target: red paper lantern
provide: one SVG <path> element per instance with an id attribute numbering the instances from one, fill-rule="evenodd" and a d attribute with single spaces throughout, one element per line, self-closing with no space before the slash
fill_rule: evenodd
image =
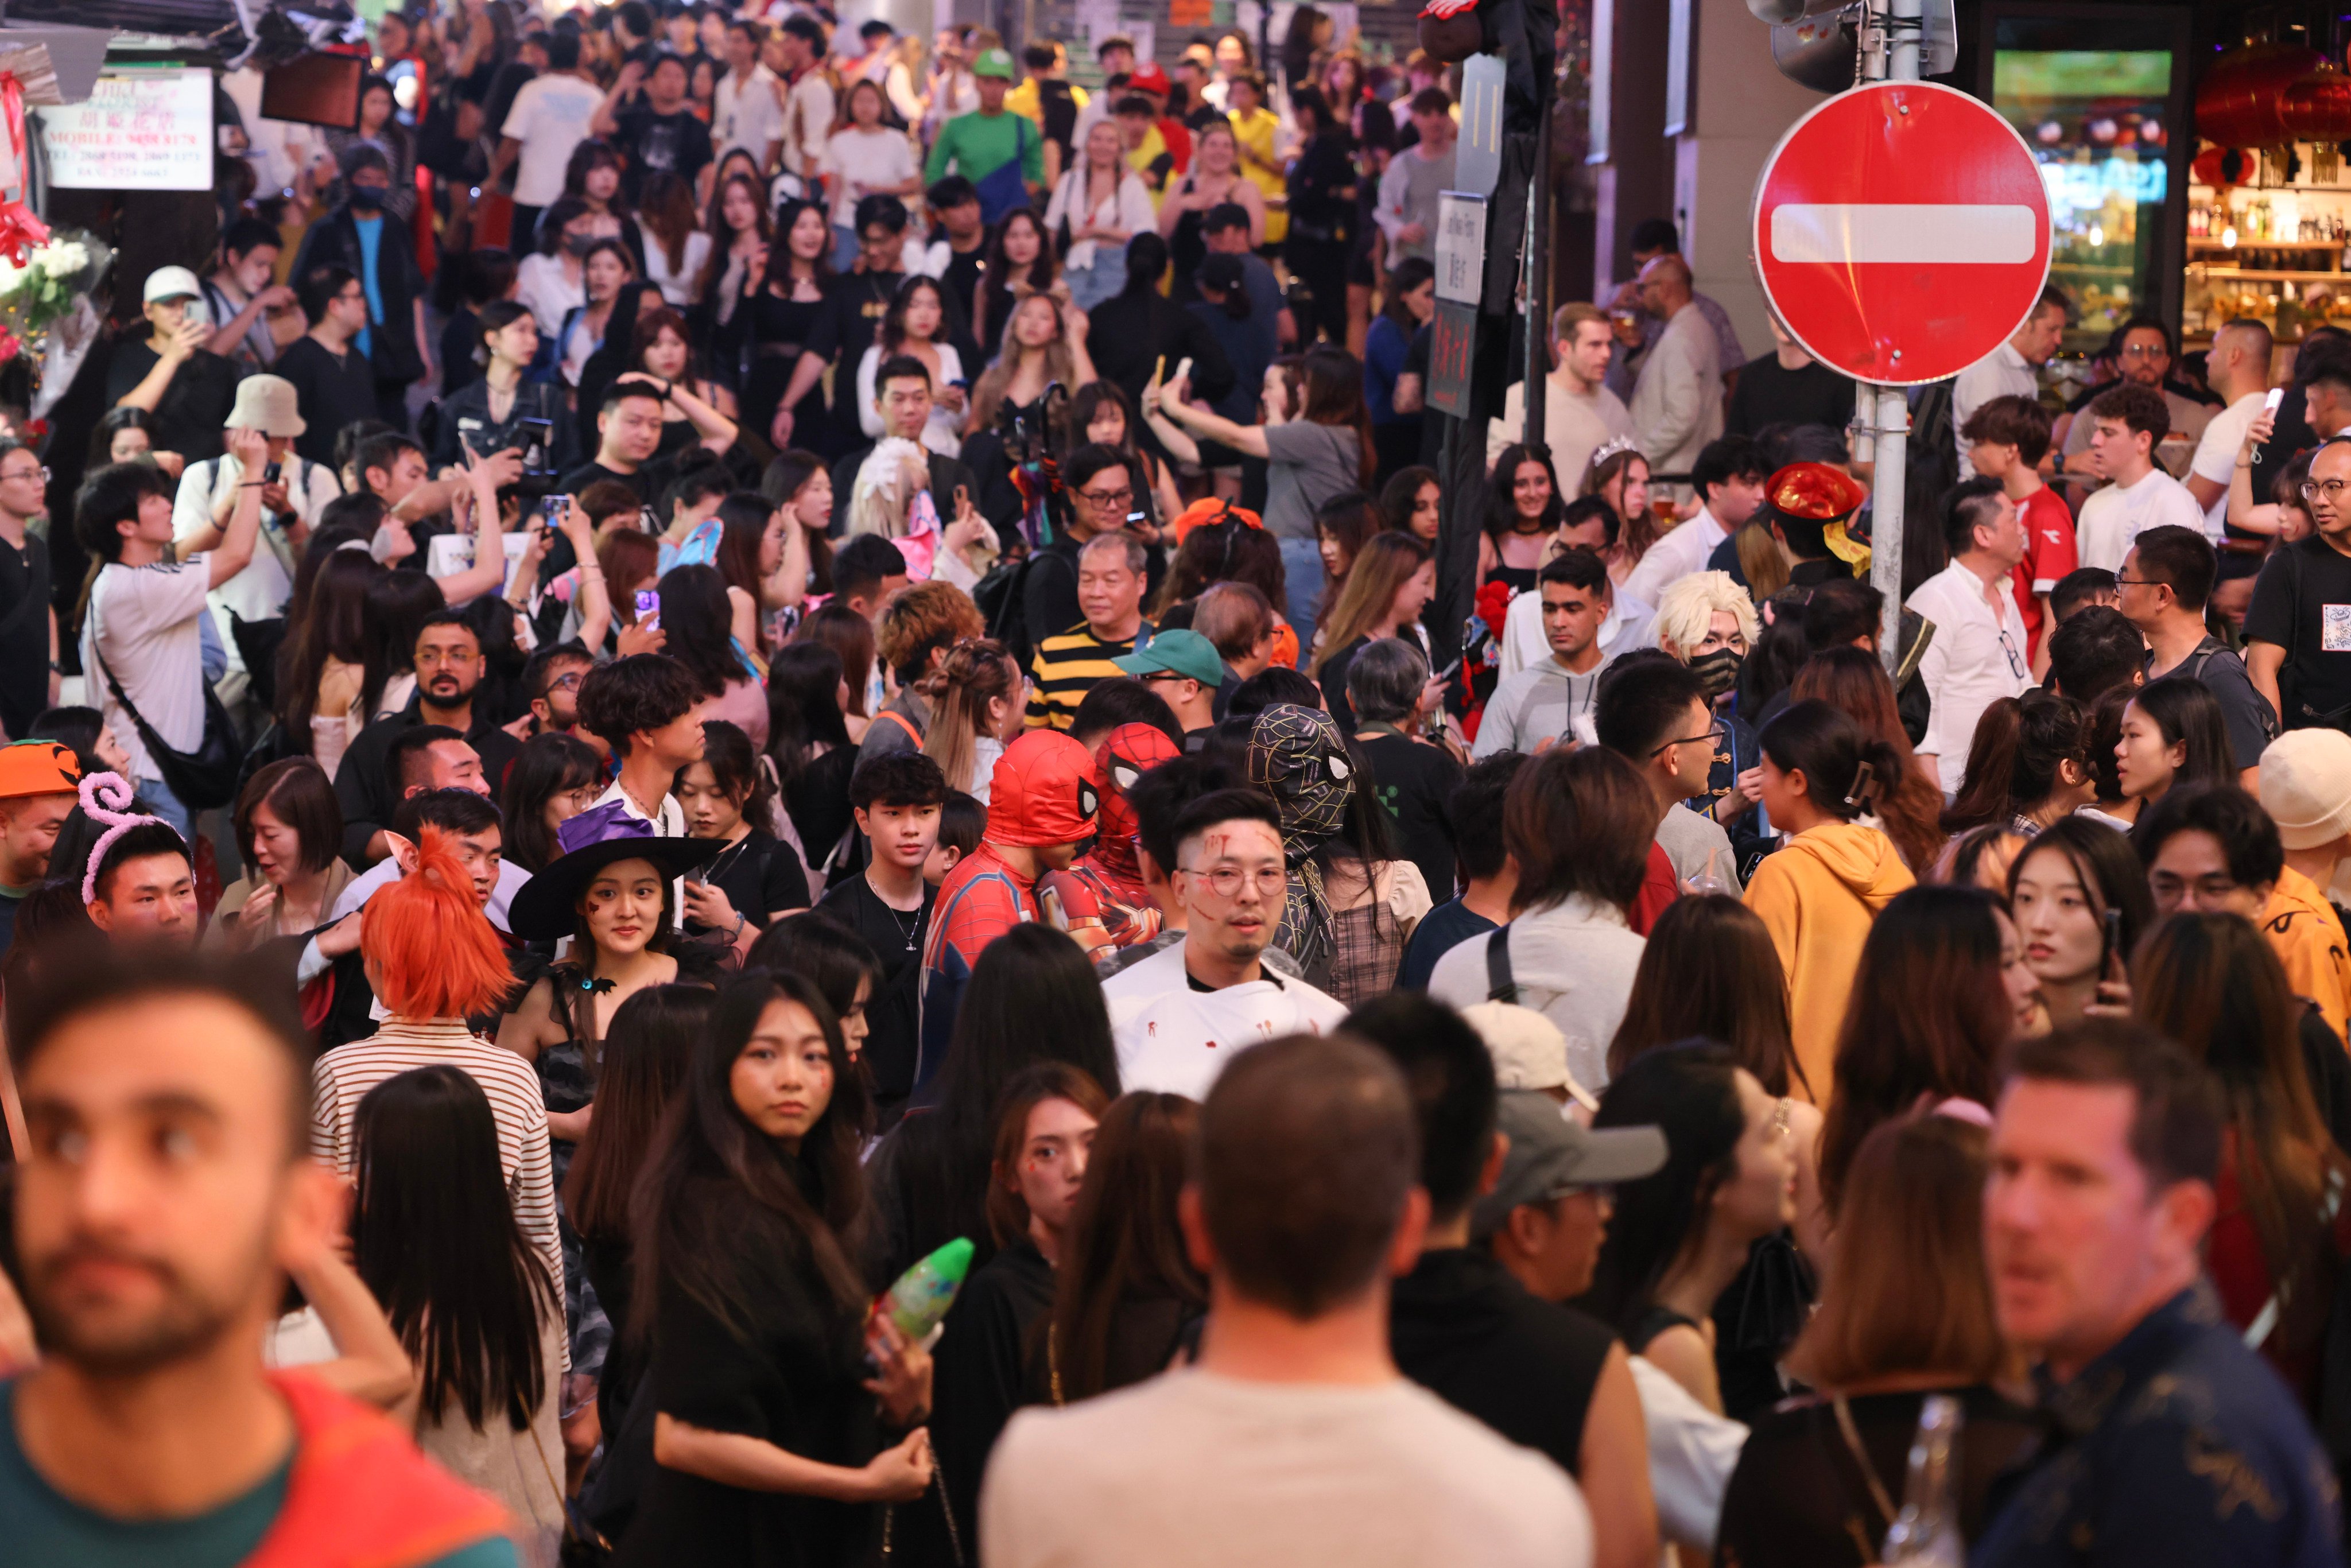
<path id="1" fill-rule="evenodd" d="M 2221 189 L 2249 183 L 2257 172 L 2257 159 L 2252 152 L 2240 149 L 2210 147 L 2199 153 L 2191 164 L 2191 178 L 2197 183 Z"/>
<path id="2" fill-rule="evenodd" d="M 2220 57 L 2207 71 L 2196 92 L 2196 131 L 2203 139 L 2226 145 L 2265 146 L 2282 144 L 2294 139 L 2283 114 L 2284 94 L 2291 85 L 2328 67 L 2329 61 L 2318 50 L 2297 45 L 2259 43 Z"/>
<path id="3" fill-rule="evenodd" d="M 2286 88 L 2280 108 L 2288 133 L 2294 141 L 2329 143 L 2351 140 L 2351 76 L 2329 67 L 2298 78 Z"/>

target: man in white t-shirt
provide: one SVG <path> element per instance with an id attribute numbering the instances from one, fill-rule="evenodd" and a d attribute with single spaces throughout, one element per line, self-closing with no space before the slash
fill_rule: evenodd
<path id="1" fill-rule="evenodd" d="M 783 112 L 774 74 L 759 58 L 769 34 L 765 22 L 738 16 L 727 21 L 724 51 L 726 69 L 715 89 L 711 126 L 713 143 L 722 157 L 729 149 L 743 148 L 758 160 L 762 173 L 773 170 L 783 132 Z"/>
<path id="2" fill-rule="evenodd" d="M 2217 545 L 2224 538 L 2227 496 L 2240 451 L 2251 424 L 2260 413 L 2269 390 L 2273 336 L 2267 325 L 2257 319 L 2241 318 L 2226 322 L 2216 333 L 2207 357 L 2207 382 L 2226 404 L 2206 425 L 2190 463 L 2185 485 L 2205 512 L 2205 533 Z"/>
<path id="3" fill-rule="evenodd" d="M 1918 586 L 1907 606 L 1937 628 L 1918 667 L 1931 701 L 1929 727 L 1917 751 L 1921 762 L 1938 772 L 1946 793 L 1957 793 L 1981 714 L 1999 699 L 2019 696 L 2032 684 L 2028 634 L 2013 593 L 2012 574 L 2029 545 L 2015 506 L 2000 479 L 1980 475 L 1956 486 L 1944 504 L 1944 529 L 1951 559 L 1948 567 Z"/>
<path id="4" fill-rule="evenodd" d="M 1216 1083 L 1200 1112 L 1196 1177 L 1178 1204 L 1188 1252 L 1210 1278 L 1210 1310 L 1196 1363 L 1116 1393 L 1015 1416 L 997 1448 L 981 1492 L 981 1556 L 997 1568 L 1114 1563 L 1132 1568 L 1215 1563 L 1226 1568 L 1288 1568 L 1305 1562 L 1388 1568 L 1473 1563 L 1486 1568 L 1590 1568 L 1593 1550 L 1591 1521 L 1575 1483 L 1545 1456 L 1510 1443 L 1399 1375 L 1389 1350 L 1389 1280 L 1412 1269 L 1428 1225 L 1428 1195 L 1418 1186 L 1413 1103 L 1395 1066 L 1354 1040 L 1287 1038 L 1249 1051 Z"/>
<path id="5" fill-rule="evenodd" d="M 832 88 L 820 66 L 827 48 L 821 26 L 811 16 L 797 13 L 783 19 L 767 45 L 767 62 L 779 84 L 789 83 L 782 95 L 780 163 L 783 172 L 798 177 L 805 193 L 812 196 L 820 162 L 835 121 L 836 105 Z"/>
<path id="6" fill-rule="evenodd" d="M 516 254 L 528 254 L 540 212 L 562 194 L 567 164 L 585 136 L 604 93 L 580 68 L 579 37 L 559 30 L 546 35 L 549 72 L 525 82 L 517 91 L 504 120 L 491 173 L 493 184 L 519 158 L 514 190 L 515 210 L 510 247 Z"/>
<path id="7" fill-rule="evenodd" d="M 1958 447 L 1961 478 L 1973 476 L 1969 443 L 1956 434 L 1979 407 L 2002 395 L 2038 397 L 2038 368 L 2046 363 L 2059 347 L 2070 311 L 2064 293 L 2053 286 L 2046 287 L 2031 315 L 2011 338 L 1980 361 L 1960 372 L 1953 385 L 1953 430 Z"/>
<path id="8" fill-rule="evenodd" d="M 192 557 L 216 548 L 246 478 L 262 479 L 263 522 L 250 565 L 234 578 L 214 589 L 208 597 L 230 671 L 217 685 L 224 702 L 235 707 L 249 685 L 243 656 L 234 635 L 232 616 L 251 623 L 282 616 L 290 595 L 295 565 L 321 511 L 342 492 L 331 470 L 297 456 L 292 444 L 306 429 L 293 385 L 275 374 L 256 374 L 240 382 L 226 428 L 260 431 L 267 438 L 266 464 L 260 471 L 249 475 L 234 455 L 187 465 L 181 476 L 172 517 L 176 552 Z"/>
<path id="9" fill-rule="evenodd" d="M 226 431 L 227 452 L 247 474 L 215 547 L 176 562 L 167 559 L 173 538 L 172 481 L 159 468 L 131 463 L 109 465 L 88 480 L 78 500 L 74 527 L 78 542 L 101 563 L 90 590 L 80 649 L 89 690 L 106 726 L 131 758 L 131 773 L 141 798 L 188 839 L 193 812 L 172 792 L 140 732 L 140 718 L 173 751 L 193 754 L 204 743 L 206 716 L 201 638 L 209 593 L 242 573 L 253 559 L 261 514 L 268 438 L 258 429 L 238 428 Z"/>
<path id="10" fill-rule="evenodd" d="M 2188 489 L 2154 462 L 2153 454 L 2169 430 L 2169 411 L 2160 392 L 2128 382 L 2102 392 L 2083 413 L 2095 424 L 2089 446 L 2096 474 L 2110 482 L 2085 499 L 2076 522 L 2080 566 L 2117 571 L 2139 532 L 2150 528 L 2173 524 L 2203 532 L 2205 511 Z"/>
<path id="11" fill-rule="evenodd" d="M 1569 494 L 1576 493 L 1594 452 L 1612 440 L 1630 441 L 1634 434 L 1631 414 L 1620 398 L 1602 383 L 1614 347 L 1607 317 L 1593 304 L 1575 301 L 1560 307 L 1554 317 L 1553 367 L 1546 390 L 1543 433 L 1560 486 Z M 1501 417 L 1489 423 L 1486 462 L 1489 470 L 1508 446 L 1522 440 L 1525 428 L 1525 385 L 1521 380 L 1509 387 Z"/>
<path id="12" fill-rule="evenodd" d="M 1344 1006 L 1300 979 L 1281 977 L 1261 957 L 1281 919 L 1288 879 L 1277 807 L 1259 790 L 1226 789 L 1205 794 L 1186 809 L 1176 825 L 1176 860 L 1172 878 L 1175 895 L 1185 908 L 1185 939 L 1123 969 L 1104 982 L 1123 1087 L 1202 1096 L 1233 1057 L 1267 1040 L 1289 1034 L 1326 1032 L 1345 1017 Z"/>

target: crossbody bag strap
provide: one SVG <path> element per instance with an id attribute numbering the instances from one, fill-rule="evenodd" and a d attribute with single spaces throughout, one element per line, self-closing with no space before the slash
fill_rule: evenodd
<path id="1" fill-rule="evenodd" d="M 1515 979 L 1508 947 L 1509 926 L 1505 925 L 1490 934 L 1485 946 L 1486 967 L 1489 984 L 1487 1000 L 1510 1003 L 1519 1001 L 1519 988 Z"/>
<path id="2" fill-rule="evenodd" d="M 2277 1326 L 2287 1293 L 2287 1283 L 2282 1281 L 2244 1331 L 2243 1339 L 2247 1348 L 2258 1351 Z M 2345 1180 L 2339 1173 L 2330 1173 L 2326 1195 L 2322 1204 L 2320 1214 L 2323 1227 L 2332 1227 L 2341 1207 L 2345 1192 Z"/>

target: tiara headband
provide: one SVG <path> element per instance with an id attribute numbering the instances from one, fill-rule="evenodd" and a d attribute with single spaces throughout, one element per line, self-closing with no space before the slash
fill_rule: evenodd
<path id="1" fill-rule="evenodd" d="M 1589 460 L 1587 471 L 1596 467 L 1614 457 L 1625 453 L 1639 455 L 1637 442 L 1631 437 L 1614 437 L 1595 450 Z"/>
<path id="2" fill-rule="evenodd" d="M 110 771 L 89 774 L 78 783 L 78 799 L 86 815 L 109 826 L 89 852 L 81 896 L 85 906 L 96 901 L 95 886 L 104 857 L 112 845 L 133 828 L 148 823 L 171 826 L 157 816 L 128 813 L 127 809 L 135 803 L 135 790 L 120 775 Z"/>

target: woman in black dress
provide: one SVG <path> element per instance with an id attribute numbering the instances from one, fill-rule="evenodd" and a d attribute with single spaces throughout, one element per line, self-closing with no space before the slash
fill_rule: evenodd
<path id="1" fill-rule="evenodd" d="M 805 862 L 820 874 L 852 826 L 853 815 L 847 787 L 858 758 L 858 748 L 851 740 L 840 702 L 845 672 L 839 653 L 823 643 L 801 640 L 781 647 L 768 672 L 768 737 L 766 754 L 772 766 L 781 812 L 798 837 Z"/>
<path id="2" fill-rule="evenodd" d="M 686 888 L 686 936 L 726 941 L 739 921 L 756 933 L 792 912 L 810 906 L 806 873 L 795 852 L 766 830 L 777 792 L 749 739 L 738 727 L 722 720 L 705 721 L 705 758 L 679 771 L 673 787 L 691 838 L 721 840 L 726 846 Z"/>
<path id="3" fill-rule="evenodd" d="M 1927 1115 L 1882 1124 L 1862 1145 L 1818 1311 L 1788 1356 L 1791 1371 L 1821 1392 L 1758 1416 L 1725 1493 L 1716 1561 L 1727 1568 L 1837 1568 L 1876 1562 L 1904 1491 L 1907 1458 L 1926 1396 L 1940 1392 L 1959 1399 L 1964 1423 L 1953 1473 L 1961 1539 L 1980 1538 L 1993 1480 L 2041 1431 L 2033 1414 L 2010 1402 L 1993 1385 L 2020 1374 L 1998 1331 L 1980 1241 L 1988 1134 L 1958 1118 Z"/>
<path id="4" fill-rule="evenodd" d="M 650 1347 L 656 1468 L 614 1561 L 622 1566 L 841 1565 L 862 1560 L 878 1523 L 873 1504 L 913 1502 L 933 1477 L 924 1419 L 930 1405 L 930 1358 L 883 1323 L 876 1333 L 880 1376 L 868 1378 L 861 1333 L 867 1292 L 852 1261 L 865 1200 L 858 1154 L 869 1105 L 831 1010 L 811 983 L 793 975 L 751 971 L 725 987 L 661 1146 L 638 1186 L 634 1331 Z"/>
<path id="5" fill-rule="evenodd" d="M 1289 225 L 1283 256 L 1293 274 L 1305 282 L 1311 295 L 1311 327 L 1335 346 L 1347 346 L 1347 272 L 1357 221 L 1358 178 L 1350 133 L 1318 88 L 1306 84 L 1293 93 L 1290 105 L 1301 144 L 1287 177 Z"/>
<path id="6" fill-rule="evenodd" d="M 778 242 L 768 248 L 764 267 L 746 271 L 743 300 L 720 336 L 721 359 L 733 363 L 737 346 L 747 339 L 751 361 L 741 395 L 742 428 L 765 436 L 777 450 L 801 445 L 830 458 L 845 450 L 832 430 L 819 381 L 836 352 L 835 314 L 827 305 L 826 286 L 831 277 L 832 234 L 820 204 L 804 202 L 786 206 L 778 215 Z"/>

